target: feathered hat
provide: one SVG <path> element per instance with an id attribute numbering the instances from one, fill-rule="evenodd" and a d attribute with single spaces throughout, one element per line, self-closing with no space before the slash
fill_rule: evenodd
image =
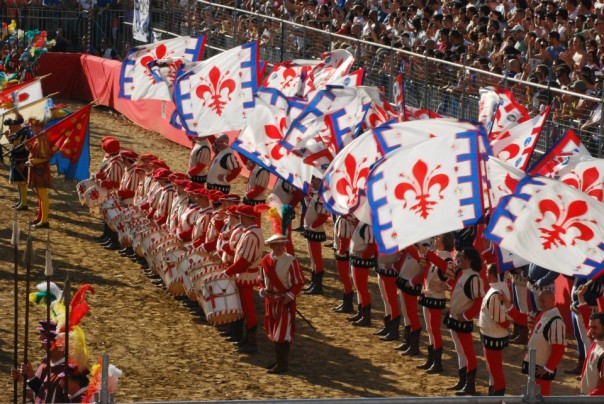
<path id="1" fill-rule="evenodd" d="M 294 212 L 291 206 L 287 204 L 283 204 L 277 195 L 271 193 L 267 198 L 267 204 L 270 208 L 267 213 L 267 219 L 271 225 L 272 234 L 280 234 L 286 236 L 288 235 L 288 229 L 294 217 Z"/>

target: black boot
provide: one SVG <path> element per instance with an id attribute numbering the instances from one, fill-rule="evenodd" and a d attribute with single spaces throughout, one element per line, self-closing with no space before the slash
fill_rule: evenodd
<path id="1" fill-rule="evenodd" d="M 272 374 L 282 374 L 287 373 L 288 369 L 288 359 L 290 342 L 283 342 L 281 343 L 275 343 L 276 355 L 276 366 L 266 372 Z"/>
<path id="2" fill-rule="evenodd" d="M 528 328 L 529 327 L 525 326 L 518 325 L 518 334 L 515 339 L 510 339 L 509 343 L 517 345 L 525 345 L 528 343 L 529 337 L 528 339 L 529 332 Z"/>
<path id="3" fill-rule="evenodd" d="M 464 386 L 461 390 L 455 392 L 455 395 L 461 396 L 470 395 L 476 395 L 476 390 L 475 386 L 476 378 L 476 369 L 473 370 L 468 372 L 467 371 L 466 382 Z"/>
<path id="4" fill-rule="evenodd" d="M 413 356 L 418 355 L 420 354 L 419 343 L 420 343 L 421 327 L 420 329 L 413 331 L 410 332 L 409 339 L 409 347 L 407 350 L 403 351 L 403 355 Z"/>
<path id="5" fill-rule="evenodd" d="M 443 352 L 442 347 L 435 350 L 433 350 L 433 363 L 431 367 L 425 372 L 428 374 L 439 374 L 443 372 L 442 361 L 442 354 Z"/>
<path id="6" fill-rule="evenodd" d="M 406 351 L 409 347 L 409 338 L 411 325 L 408 325 L 404 327 L 403 334 L 403 342 L 399 345 L 394 348 L 394 350 L 401 351 Z"/>
<path id="7" fill-rule="evenodd" d="M 492 393 L 492 396 L 504 396 L 505 394 L 506 389 L 504 388 L 501 389 L 497 391 L 493 391 Z"/>
<path id="8" fill-rule="evenodd" d="M 241 341 L 243 336 L 244 320 L 240 319 L 233 322 L 229 325 L 229 327 L 225 333 L 225 336 L 228 342 L 238 343 Z"/>
<path id="9" fill-rule="evenodd" d="M 389 325 L 391 316 L 389 315 L 388 315 L 384 317 L 383 321 L 384 325 L 383 328 L 382 328 L 373 334 L 373 335 L 384 336 L 388 333 L 389 329 Z"/>
<path id="10" fill-rule="evenodd" d="M 351 293 L 345 294 L 343 295 L 342 304 L 335 309 L 334 310 L 335 312 L 340 313 L 350 313 L 354 312 L 353 299 L 354 295 L 353 292 L 349 292 Z"/>
<path id="11" fill-rule="evenodd" d="M 399 328 L 401 317 L 400 315 L 390 320 L 388 332 L 386 335 L 380 338 L 382 341 L 386 341 L 386 342 L 398 340 L 400 336 Z"/>
<path id="12" fill-rule="evenodd" d="M 324 272 L 319 273 L 315 274 L 315 282 L 312 287 L 308 290 L 304 292 L 305 294 L 312 295 L 322 295 L 323 293 L 323 284 L 322 286 L 323 280 Z"/>
<path id="13" fill-rule="evenodd" d="M 451 391 L 456 391 L 464 387 L 466 383 L 467 375 L 467 369 L 468 368 L 464 367 L 459 369 L 458 370 L 459 379 L 457 383 L 457 384 L 448 388 L 445 389 Z"/>
<path id="14" fill-rule="evenodd" d="M 100 243 L 101 243 L 107 240 L 107 237 L 108 239 L 110 229 L 106 223 L 103 223 L 103 233 L 100 235 L 94 238 L 94 240 Z"/>
<path id="15" fill-rule="evenodd" d="M 429 346 L 428 347 L 428 353 L 426 362 L 420 365 L 417 365 L 416 368 L 419 369 L 427 370 L 432 366 L 434 361 L 433 358 L 433 346 L 431 345 Z"/>
<path id="16" fill-rule="evenodd" d="M 358 304 L 357 314 L 356 312 L 356 314 L 352 316 L 346 317 L 346 320 L 350 322 L 358 321 L 362 316 L 363 306 L 360 304 Z"/>
<path id="17" fill-rule="evenodd" d="M 117 232 L 116 232 L 109 230 L 110 231 L 109 238 L 109 243 L 107 244 L 108 243 L 103 244 L 104 248 L 108 250 L 118 250 L 122 247 L 119 243 L 118 236 Z"/>
<path id="18" fill-rule="evenodd" d="M 244 342 L 237 348 L 237 352 L 242 353 L 251 354 L 257 352 L 257 344 L 256 331 L 256 327 L 254 327 L 245 331 Z"/>
<path id="19" fill-rule="evenodd" d="M 311 280 L 309 284 L 302 289 L 303 292 L 305 292 L 313 288 L 315 282 L 316 276 L 315 272 L 311 272 Z"/>
<path id="20" fill-rule="evenodd" d="M 132 248 L 133 247 L 127 247 L 119 251 L 119 253 L 121 256 L 128 257 L 135 253 L 134 252 Z"/>
<path id="21" fill-rule="evenodd" d="M 363 306 L 362 314 L 361 318 L 356 321 L 352 322 L 353 327 L 354 326 L 369 327 L 371 326 L 371 304 L 367 304 L 369 305 Z"/>
<path id="22" fill-rule="evenodd" d="M 584 358 L 578 357 L 578 361 L 576 366 L 572 368 L 566 369 L 564 371 L 565 374 L 574 375 L 581 375 L 582 373 L 584 362 Z"/>

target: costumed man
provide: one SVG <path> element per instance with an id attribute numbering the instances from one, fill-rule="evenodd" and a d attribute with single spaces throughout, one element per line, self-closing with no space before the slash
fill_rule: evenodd
<path id="1" fill-rule="evenodd" d="M 310 285 L 304 289 L 304 294 L 319 295 L 323 293 L 323 287 L 324 265 L 322 253 L 322 244 L 326 239 L 326 234 L 324 228 L 324 224 L 327 220 L 329 216 L 327 211 L 318 192 L 320 183 L 320 179 L 313 176 L 311 182 L 310 201 L 307 213 L 304 218 L 304 236 L 307 241 L 307 246 L 311 261 L 312 272 Z"/>
<path id="2" fill-rule="evenodd" d="M 226 194 L 230 193 L 231 188 L 230 184 L 239 174 L 242 168 L 229 144 L 229 139 L 228 135 L 224 134 L 217 137 L 213 145 L 215 155 L 208 170 L 207 179 L 207 189 L 214 190 L 218 190 Z"/>
<path id="3" fill-rule="evenodd" d="M 539 294 L 538 301 L 541 311 L 535 319 L 530 339 L 527 345 L 527 349 L 522 366 L 522 374 L 528 374 L 528 349 L 532 348 L 536 349 L 536 383 L 541 386 L 541 392 L 542 396 L 549 396 L 551 381 L 555 379 L 556 373 L 556 369 L 565 352 L 566 338 L 566 327 L 559 310 L 555 304 L 555 295 L 554 291 L 546 289 Z M 512 318 L 514 308 L 508 305 Z"/>
<path id="4" fill-rule="evenodd" d="M 246 165 L 247 168 L 250 172 L 246 186 L 246 191 L 242 203 L 246 205 L 254 206 L 266 202 L 266 197 L 267 189 L 270 177 L 270 173 L 264 168 L 256 164 L 251 160 L 247 160 Z"/>
<path id="5" fill-rule="evenodd" d="M 509 342 L 508 328 L 510 324 L 505 305 L 505 301 L 510 302 L 509 289 L 507 285 L 503 280 L 503 274 L 499 274 L 496 264 L 491 264 L 487 266 L 487 277 L 490 287 L 482 301 L 478 323 L 482 345 L 489 375 L 489 396 L 501 396 L 505 395 L 506 383 L 503 368 L 503 349 L 508 346 Z"/>
<path id="6" fill-rule="evenodd" d="M 292 223 L 295 217 L 295 210 L 297 206 L 304 197 L 303 193 L 281 178 L 278 178 L 273 188 L 272 193 L 278 197 L 282 204 L 291 206 L 292 216 L 287 229 L 286 234 L 289 242 L 286 244 L 288 254 L 295 255 L 292 237 Z"/>
<path id="7" fill-rule="evenodd" d="M 441 325 L 442 323 L 442 312 L 446 306 L 446 293 L 449 287 L 447 281 L 447 270 L 453 259 L 454 242 L 455 242 L 453 233 L 445 233 L 435 237 L 434 243 L 435 251 L 431 250 L 427 251 L 425 258 L 427 266 L 426 274 L 422 291 L 418 302 L 422 309 L 425 325 L 429 338 L 428 357 L 425 363 L 417 367 L 421 369 L 426 369 L 426 374 L 438 374 L 443 372 L 442 361 L 442 355 L 443 349 Z"/>
<path id="8" fill-rule="evenodd" d="M 352 276 L 355 287 L 357 291 L 358 306 L 358 310 L 357 314 L 346 318 L 353 325 L 367 327 L 371 326 L 371 295 L 369 291 L 368 284 L 369 270 L 375 267 L 377 250 L 371 225 L 360 222 L 359 221 L 352 235 L 349 251 L 350 253 L 350 262 L 352 270 Z M 307 215 L 311 212 L 308 210 Z"/>
<path id="9" fill-rule="evenodd" d="M 204 251 L 210 253 L 219 250 L 219 248 L 224 241 L 222 237 L 223 233 L 229 233 L 233 223 L 234 224 L 239 224 L 239 222 L 231 223 L 232 216 L 227 215 L 226 209 L 240 203 L 240 196 L 235 194 L 217 194 L 221 191 L 213 190 L 213 196 L 218 197 L 218 204 L 214 203 L 215 209 L 209 224 L 209 228 L 206 234 L 205 242 L 199 247 Z"/>
<path id="10" fill-rule="evenodd" d="M 354 295 L 352 282 L 350 272 L 349 252 L 350 242 L 354 229 L 359 221 L 354 215 L 348 214 L 346 215 L 338 215 L 334 224 L 334 253 L 338 275 L 343 287 L 343 292 L 342 303 L 334 309 L 335 312 L 342 313 L 350 313 L 354 312 L 353 299 Z"/>
<path id="11" fill-rule="evenodd" d="M 531 315 L 534 317 L 542 310 L 540 306 L 538 297 L 543 290 L 555 290 L 555 282 L 559 275 L 559 273 L 552 271 L 532 263 L 528 267 L 526 274 L 524 274 L 527 279 L 527 287 L 529 291 L 529 301 L 531 305 Z"/>
<path id="12" fill-rule="evenodd" d="M 12 368 L 12 374 L 13 380 L 20 381 L 26 380 L 27 388 L 26 394 L 28 399 L 33 400 L 37 403 L 63 403 L 68 401 L 64 394 L 64 390 L 61 385 L 59 375 L 65 370 L 65 353 L 56 342 L 56 338 L 58 334 L 56 330 L 56 323 L 52 321 L 41 320 L 39 326 L 41 347 L 45 353 L 48 344 L 50 347 L 50 373 L 46 357 L 43 358 L 35 373 L 32 367 L 31 363 L 27 362 L 22 365 L 20 370 Z"/>
<path id="13" fill-rule="evenodd" d="M 260 287 L 260 296 L 265 298 L 265 312 L 264 323 L 267 336 L 275 345 L 276 360 L 274 364 L 269 365 L 267 373 L 278 374 L 286 373 L 288 369 L 288 360 L 290 345 L 294 340 L 296 305 L 296 297 L 300 292 L 304 283 L 304 275 L 296 258 L 286 252 L 287 236 L 280 234 L 274 234 L 265 242 L 271 248 L 272 252 L 264 256 L 261 262 Z"/>
<path id="14" fill-rule="evenodd" d="M 507 272 L 511 282 L 511 286 L 513 294 L 513 305 L 518 309 L 519 314 L 513 324 L 513 331 L 510 337 L 510 343 L 525 346 L 528 342 L 528 322 L 529 308 L 528 299 L 527 280 L 523 274 L 527 273 L 528 269 L 528 265 L 519 268 L 515 268 Z"/>
<path id="15" fill-rule="evenodd" d="M 419 347 L 421 332 L 421 325 L 418 313 L 418 298 L 421 293 L 425 268 L 425 260 L 424 265 L 420 264 L 424 258 L 428 247 L 430 247 L 430 242 L 426 240 L 405 248 L 405 258 L 397 280 L 397 286 L 401 290 L 406 314 L 405 321 L 405 325 L 411 326 L 407 342 L 408 348 L 401 352 L 405 355 L 413 356 L 421 354 Z"/>
<path id="16" fill-rule="evenodd" d="M 582 327 L 587 330 L 588 340 L 582 342 L 586 342 L 585 347 L 586 355 L 581 377 L 581 395 L 604 396 L 604 312 L 592 312 L 585 298 L 588 286 L 583 285 L 578 287 L 577 294 L 578 306 L 576 306 L 577 314 L 582 322 Z"/>
<path id="17" fill-rule="evenodd" d="M 24 145 L 29 152 L 28 161 L 24 164 L 29 167 L 28 178 L 28 183 L 29 187 L 33 188 L 38 198 L 38 213 L 36 218 L 32 222 L 34 228 L 50 228 L 48 219 L 49 213 L 49 202 L 48 189 L 51 184 L 51 177 L 49 161 L 52 155 L 50 146 L 47 135 L 44 131 L 45 121 L 34 118 L 29 120 L 34 137 Z"/>
<path id="18" fill-rule="evenodd" d="M 120 144 L 118 140 L 111 136 L 102 138 L 101 147 L 104 153 L 105 153 L 98 172 L 93 176 L 95 185 L 88 188 L 82 193 L 87 196 L 90 201 L 94 201 L 98 207 L 102 204 L 101 197 L 102 182 L 106 180 L 105 184 L 108 185 L 113 181 L 118 181 L 118 187 L 121 180 L 121 175 L 123 172 L 123 161 L 120 152 Z M 106 246 L 112 245 L 117 248 L 118 242 L 117 237 L 109 227 L 107 223 L 103 222 L 103 233 L 96 239 L 101 245 Z M 78 187 L 78 192 L 81 193 L 85 189 Z M 90 204 L 89 208 L 94 208 Z M 108 179 L 108 171 L 110 175 Z"/>
<path id="19" fill-rule="evenodd" d="M 239 293 L 245 322 L 245 335 L 238 345 L 238 352 L 243 353 L 255 353 L 257 350 L 257 340 L 256 336 L 257 322 L 257 316 L 254 301 L 253 288 L 257 285 L 259 268 L 258 267 L 262 257 L 264 242 L 262 231 L 260 227 L 260 217 L 261 205 L 255 207 L 247 206 L 241 206 L 239 209 L 241 224 L 245 229 L 239 240 L 234 253 L 234 262 L 225 269 L 224 273 L 231 277 L 235 277 L 236 283 L 239 289 Z"/>
<path id="20" fill-rule="evenodd" d="M 473 320 L 479 313 L 484 293 L 484 288 L 479 273 L 482 267 L 481 255 L 473 248 L 465 248 L 457 253 L 457 272 L 453 290 L 451 294 L 450 312 L 445 316 L 445 324 L 450 330 L 458 358 L 459 378 L 458 383 L 446 390 L 455 390 L 455 395 L 472 395 L 477 393 L 475 387 L 477 367 L 472 335 L 473 327 Z"/>
<path id="21" fill-rule="evenodd" d="M 404 255 L 399 252 L 392 254 L 384 254 L 378 253 L 376 272 L 378 275 L 378 283 L 385 310 L 384 327 L 380 330 L 374 333 L 374 335 L 379 335 L 383 341 L 394 341 L 399 339 L 399 327 L 402 313 L 398 295 L 397 281 L 399 274 L 402 259 Z"/>
<path id="22" fill-rule="evenodd" d="M 170 179 L 171 171 L 164 169 L 159 169 L 154 172 L 154 178 L 160 186 L 154 199 L 155 203 L 152 204 L 147 215 L 148 219 L 154 220 L 156 224 L 163 225 L 168 219 L 173 200 L 176 195 L 176 191 Z"/>
<path id="23" fill-rule="evenodd" d="M 585 346 L 590 346 L 590 341 L 587 335 L 587 328 L 583 326 L 581 319 L 576 308 L 580 304 L 578 300 L 578 290 L 582 285 L 586 285 L 583 294 L 583 299 L 585 303 L 594 314 L 598 311 L 598 300 L 602 295 L 604 287 L 604 279 L 601 277 L 594 281 L 583 278 L 576 277 L 574 281 L 571 293 L 571 311 L 573 327 L 573 331 L 577 342 L 578 360 L 577 365 L 573 368 L 564 370 L 564 374 L 581 375 L 583 368 L 586 353 Z"/>
<path id="24" fill-rule="evenodd" d="M 28 167 L 25 166 L 29 154 L 25 147 L 24 142 L 33 136 L 29 127 L 22 127 L 24 120 L 19 114 L 14 118 L 9 118 L 4 121 L 4 125 L 8 126 L 8 130 L 4 133 L 12 146 L 9 155 L 10 164 L 9 183 L 17 185 L 18 189 L 19 199 L 15 206 L 18 211 L 28 210 L 27 191 Z"/>
<path id="25" fill-rule="evenodd" d="M 192 243 L 190 249 L 193 249 L 198 247 L 205 241 L 206 235 L 214 210 L 214 209 L 210 202 L 210 195 L 213 191 L 206 190 L 205 192 L 200 192 L 197 202 L 201 209 L 198 214 L 198 217 L 194 223 L 191 235 L 191 241 Z"/>
<path id="26" fill-rule="evenodd" d="M 200 184 L 205 184 L 207 179 L 208 169 L 211 163 L 211 146 L 208 137 L 201 137 L 197 136 L 192 138 L 191 140 L 194 145 L 190 153 L 189 164 L 189 168 L 186 175 L 192 180 L 190 181 Z"/>

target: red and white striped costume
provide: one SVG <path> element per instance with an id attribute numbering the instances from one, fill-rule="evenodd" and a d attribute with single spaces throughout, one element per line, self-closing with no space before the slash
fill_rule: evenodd
<path id="1" fill-rule="evenodd" d="M 376 271 L 378 275 L 378 284 L 383 302 L 384 302 L 385 314 L 386 316 L 390 316 L 391 319 L 401 316 L 401 309 L 398 297 L 398 289 L 396 283 L 399 274 L 401 263 L 401 256 L 402 254 L 398 252 L 394 254 L 378 254 L 377 259 L 377 266 Z"/>
<path id="2" fill-rule="evenodd" d="M 243 200 L 244 204 L 254 205 L 262 203 L 266 200 L 267 191 L 270 175 L 268 171 L 257 164 L 250 173 L 246 186 L 245 194 Z"/>
<path id="3" fill-rule="evenodd" d="M 169 216 L 167 223 L 168 230 L 173 233 L 177 235 L 177 228 L 181 215 L 187 210 L 189 203 L 189 196 L 185 191 L 179 192 L 181 193 L 176 192 L 171 205 Z"/>
<path id="4" fill-rule="evenodd" d="M 180 239 L 185 242 L 189 242 L 192 240 L 192 236 L 195 224 L 198 219 L 202 213 L 202 209 L 198 204 L 193 203 L 188 205 L 188 206 L 179 218 L 178 223 L 176 227 L 176 233 L 179 238 Z"/>
<path id="5" fill-rule="evenodd" d="M 235 250 L 240 239 L 244 232 L 245 228 L 241 223 L 236 223 L 232 228 L 229 233 L 227 240 L 221 244 L 220 250 L 222 253 L 221 258 L 223 263 L 229 265 L 233 263 L 234 255 Z"/>
<path id="6" fill-rule="evenodd" d="M 211 163 L 211 151 L 209 141 L 204 137 L 200 137 L 196 139 L 195 144 L 190 153 L 189 163 L 189 167 L 187 174 L 193 182 L 200 183 L 205 183 L 209 167 Z"/>
<path id="7" fill-rule="evenodd" d="M 258 284 L 259 266 L 262 256 L 264 241 L 262 230 L 257 225 L 253 225 L 246 228 L 240 238 L 235 250 L 234 257 L 234 262 L 224 271 L 228 276 L 235 277 L 239 292 L 245 319 L 246 330 L 256 329 L 257 321 L 257 316 L 254 301 L 253 287 Z"/>
<path id="8" fill-rule="evenodd" d="M 192 233 L 191 240 L 197 248 L 201 244 L 205 241 L 207 231 L 214 212 L 214 207 L 210 206 L 203 209 L 198 213 L 198 217 L 194 224 Z"/>
<path id="9" fill-rule="evenodd" d="M 418 313 L 418 297 L 421 292 L 422 285 L 425 268 L 421 266 L 419 262 L 420 258 L 419 252 L 415 246 L 409 246 L 405 251 L 405 257 L 399 273 L 399 287 L 402 292 L 403 302 L 405 307 L 403 311 L 404 315 L 405 325 L 409 325 L 411 332 L 420 330 L 421 326 Z"/>
<path id="10" fill-rule="evenodd" d="M 209 221 L 207 230 L 205 234 L 205 238 L 201 246 L 202 249 L 207 252 L 211 252 L 216 251 L 218 240 L 224 228 L 225 222 L 227 219 L 227 215 L 223 209 L 216 209 L 213 213 Z"/>
<path id="11" fill-rule="evenodd" d="M 544 369 L 549 373 L 544 376 L 536 376 L 536 381 L 541 387 L 541 394 L 549 397 L 551 380 L 554 380 L 556 369 L 565 352 L 566 340 L 565 341 L 566 329 L 564 321 L 558 309 L 555 307 L 552 309 L 539 313 L 535 320 L 531 336 L 527 345 L 527 352 L 524 358 L 522 370 L 526 375 L 528 372 L 528 349 L 532 348 L 536 349 L 536 365 Z"/>
<path id="12" fill-rule="evenodd" d="M 450 319 L 449 327 L 458 357 L 458 361 L 459 369 L 467 368 L 467 374 L 476 370 L 476 359 L 473 342 L 472 335 L 473 324 L 472 319 L 478 315 L 484 293 L 483 283 L 479 274 L 469 267 L 460 271 L 457 276 L 454 288 L 451 294 L 450 311 Z M 460 327 L 455 329 L 456 325 Z"/>
<path id="13" fill-rule="evenodd" d="M 352 283 L 350 274 L 349 251 L 350 243 L 354 229 L 358 221 L 353 215 L 338 215 L 334 225 L 334 250 L 337 270 L 341 282 L 342 282 L 345 294 L 352 292 Z"/>
<path id="14" fill-rule="evenodd" d="M 371 225 L 359 222 L 353 232 L 349 248 L 352 271 L 353 282 L 357 290 L 357 294 L 358 302 L 364 307 L 371 305 L 371 296 L 368 287 L 368 281 L 369 269 L 375 267 L 376 247 L 373 233 Z"/>
<path id="15" fill-rule="evenodd" d="M 140 183 L 144 180 L 144 170 L 136 165 L 131 165 L 126 171 L 124 175 L 121 180 L 118 191 L 118 195 L 126 204 L 130 205 L 133 203 L 133 199 L 135 195 Z"/>
<path id="16" fill-rule="evenodd" d="M 600 396 L 604 396 L 604 341 L 600 340 L 593 340 L 590 345 L 585 344 L 585 349 L 586 353 L 584 365 L 581 378 L 581 394 L 585 395 Z M 579 315 L 585 329 L 589 329 L 589 319 L 592 312 L 589 304 L 583 304 L 578 306 Z"/>
<path id="17" fill-rule="evenodd" d="M 148 218 L 154 220 L 157 224 L 162 225 L 168 220 L 173 200 L 176 195 L 176 191 L 171 183 L 161 188 L 159 198 L 156 197 L 157 202 L 153 208 L 149 213 Z"/>
<path id="18" fill-rule="evenodd" d="M 305 281 L 303 273 L 296 258 L 286 253 L 278 257 L 276 257 L 271 253 L 264 256 L 261 262 L 261 273 L 259 279 L 260 287 L 266 296 L 265 299 L 265 312 L 264 323 L 268 338 L 274 342 L 294 342 L 296 305 L 295 298 L 300 292 Z M 293 300 L 289 303 L 284 305 L 281 299 L 281 295 L 287 295 Z"/>
<path id="19" fill-rule="evenodd" d="M 208 170 L 207 177 L 208 189 L 218 189 L 225 193 L 229 193 L 230 189 L 230 182 L 234 180 L 241 170 L 241 165 L 235 156 L 233 151 L 229 146 L 216 154 Z M 218 186 L 213 188 L 210 185 Z"/>
<path id="20" fill-rule="evenodd" d="M 109 159 L 105 168 L 101 173 L 97 174 L 97 179 L 101 179 L 100 186 L 103 188 L 107 189 L 108 192 L 119 187 L 122 178 L 126 170 L 126 167 L 121 155 L 117 154 Z"/>
<path id="21" fill-rule="evenodd" d="M 446 305 L 446 292 L 449 288 L 446 277 L 447 267 L 452 260 L 452 253 L 444 250 L 429 251 L 425 254 L 430 266 L 427 269 L 421 296 L 418 303 L 422 306 L 424 319 L 429 337 L 429 341 L 435 350 L 442 348 L 442 311 Z"/>
<path id="22" fill-rule="evenodd" d="M 307 246 L 311 260 L 312 270 L 313 273 L 318 274 L 323 273 L 324 267 L 321 243 L 325 241 L 326 237 L 324 228 L 324 224 L 328 218 L 328 212 L 324 206 L 322 201 L 318 193 L 315 193 L 310 199 L 305 217 L 304 218 L 304 236 L 307 240 Z"/>
<path id="23" fill-rule="evenodd" d="M 497 282 L 491 284 L 489 289 L 483 299 L 477 324 L 480 330 L 482 344 L 489 374 L 489 386 L 491 386 L 493 392 L 499 392 L 506 388 L 505 378 L 503 370 L 503 361 L 502 354 L 503 350 L 508 344 L 509 339 L 508 328 L 510 323 L 506 308 L 500 299 L 500 295 L 503 295 L 510 299 L 510 294 L 508 286 L 503 282 Z"/>

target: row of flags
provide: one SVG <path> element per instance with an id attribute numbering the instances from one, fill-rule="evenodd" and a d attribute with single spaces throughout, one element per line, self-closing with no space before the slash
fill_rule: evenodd
<path id="1" fill-rule="evenodd" d="M 52 96 L 43 96 L 41 80 L 47 76 L 44 76 L 6 88 L 0 93 L 0 111 L 5 119 L 14 119 L 21 115 L 25 122 L 34 119 L 46 122 L 45 132 L 49 140 L 53 154 L 50 163 L 56 165 L 59 173 L 70 179 L 82 180 L 88 178 L 90 161 L 88 128 L 92 104 L 87 105 L 76 112 L 72 113 L 54 104 Z"/>
<path id="2" fill-rule="evenodd" d="M 325 53 L 320 60 L 294 60 L 276 64 L 264 80 L 256 41 L 234 48 L 205 61 L 200 60 L 206 38 L 199 36 L 165 41 L 132 49 L 124 63 L 120 80 L 122 96 L 132 99 L 170 99 L 177 107 L 171 122 L 180 126 L 191 136 L 207 136 L 229 131 L 241 131 L 232 148 L 307 193 L 314 176 L 321 179 L 320 194 L 327 209 L 337 215 L 353 214 L 363 222 L 372 224 L 379 250 L 385 253 L 397 251 L 426 238 L 474 225 L 486 226 L 483 236 L 493 241 L 502 271 L 529 261 L 567 275 L 594 277 L 604 270 L 604 213 L 602 205 L 604 170 L 601 159 L 591 157 L 576 135 L 570 131 L 533 166 L 529 166 L 534 149 L 540 137 L 550 108 L 532 118 L 509 91 L 490 88 L 481 89 L 478 123 L 443 117 L 431 111 L 414 109 L 405 105 L 402 75 L 396 78 L 393 90 L 395 105 L 388 104 L 382 88 L 363 85 L 364 71 L 350 72 L 355 60 L 345 49 Z"/>

